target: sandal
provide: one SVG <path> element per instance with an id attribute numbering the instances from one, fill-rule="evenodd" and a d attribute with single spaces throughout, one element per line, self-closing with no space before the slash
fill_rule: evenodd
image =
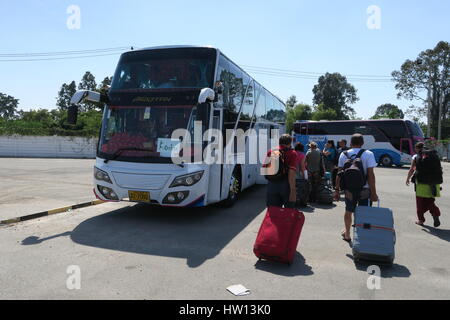
<path id="1" fill-rule="evenodd" d="M 343 240 L 349 243 L 351 243 L 352 239 L 351 241 L 351 238 L 347 239 L 346 237 L 345 239 L 345 232 L 341 233 L 341 235 Z"/>

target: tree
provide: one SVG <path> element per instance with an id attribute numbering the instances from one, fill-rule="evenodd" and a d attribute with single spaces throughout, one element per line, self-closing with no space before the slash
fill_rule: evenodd
<path id="1" fill-rule="evenodd" d="M 112 81 L 112 77 L 105 77 L 104 79 L 98 87 L 98 90 L 96 91 L 100 91 L 105 89 L 110 86 L 111 86 Z"/>
<path id="2" fill-rule="evenodd" d="M 4 94 L 0 92 L 0 117 L 7 120 L 12 119 L 13 119 L 16 114 L 19 100 L 9 95 Z"/>
<path id="3" fill-rule="evenodd" d="M 431 91 L 431 102 L 430 106 L 431 116 L 430 122 L 432 130 L 431 135 L 436 135 L 437 131 L 439 116 L 439 106 L 442 105 L 442 119 L 444 124 L 450 117 L 450 43 L 442 41 L 437 44 L 435 48 L 426 50 L 420 53 L 417 59 L 404 62 L 399 71 L 392 72 L 392 77 L 396 83 L 395 87 L 398 91 L 397 98 L 405 98 L 409 100 L 422 100 L 427 106 L 427 92 L 430 87 Z"/>
<path id="4" fill-rule="evenodd" d="M 287 132 L 291 132 L 293 130 L 293 126 L 296 121 L 301 120 L 311 120 L 312 113 L 312 109 L 313 109 L 310 105 L 304 104 L 298 104 L 293 107 L 287 109 L 286 120 L 286 124 Z"/>
<path id="5" fill-rule="evenodd" d="M 287 109 L 291 109 L 295 107 L 297 104 L 297 99 L 295 95 L 293 95 L 289 97 L 286 103 L 286 105 Z"/>
<path id="6" fill-rule="evenodd" d="M 76 90 L 76 85 L 75 81 L 73 81 L 69 84 L 64 83 L 58 93 L 57 101 L 57 105 L 59 110 L 67 111 L 70 105 L 70 101 L 73 95 L 75 94 Z"/>
<path id="7" fill-rule="evenodd" d="M 317 85 L 314 86 L 313 91 L 314 96 L 313 101 L 315 105 L 324 104 L 320 111 L 323 115 L 328 110 L 332 110 L 335 112 L 337 120 L 348 120 L 355 114 L 355 110 L 349 106 L 359 100 L 356 94 L 357 91 L 354 86 L 349 83 L 345 77 L 338 73 L 326 73 L 325 75 L 320 77 Z M 326 116 L 331 117 L 334 112 L 329 112 Z"/>
<path id="8" fill-rule="evenodd" d="M 315 107 L 314 111 L 312 114 L 312 120 L 316 121 L 325 120 L 339 120 L 338 117 L 336 110 L 330 108 L 326 109 L 323 103 Z"/>
<path id="9" fill-rule="evenodd" d="M 81 81 L 78 86 L 78 90 L 83 90 L 98 91 L 97 89 L 97 85 L 95 80 L 95 76 L 90 72 L 86 71 L 81 80 Z M 90 102 L 84 102 L 80 104 L 80 108 L 82 112 L 83 111 L 94 110 L 98 105 L 94 103 Z"/>
<path id="10" fill-rule="evenodd" d="M 377 109 L 374 116 L 370 119 L 379 119 L 383 118 L 394 119 L 404 119 L 404 113 L 398 106 L 388 103 L 386 104 L 380 105 Z"/>

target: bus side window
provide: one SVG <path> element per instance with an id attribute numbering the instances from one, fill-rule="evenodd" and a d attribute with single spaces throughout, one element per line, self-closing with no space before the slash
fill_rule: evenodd
<path id="1" fill-rule="evenodd" d="M 300 130 L 300 135 L 307 135 L 307 125 L 301 125 Z"/>

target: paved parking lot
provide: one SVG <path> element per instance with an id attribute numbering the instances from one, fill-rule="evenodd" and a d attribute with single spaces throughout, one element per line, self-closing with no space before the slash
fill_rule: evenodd
<path id="1" fill-rule="evenodd" d="M 265 212 L 265 186 L 256 186 L 245 192 L 235 207 L 228 209 L 216 207 L 177 210 L 130 203 L 108 203 L 0 228 L 0 299 L 229 299 L 233 300 L 276 299 L 298 300 L 311 299 L 450 299 L 450 220 L 449 216 L 450 196 L 437 200 L 443 214 L 441 229 L 415 226 L 415 200 L 412 187 L 405 187 L 406 169 L 394 169 L 376 168 L 381 205 L 394 210 L 397 233 L 396 260 L 393 268 L 381 268 L 381 290 L 369 290 L 367 267 L 358 267 L 353 264 L 350 247 L 340 237 L 343 221 L 343 202 L 331 207 L 305 208 L 306 221 L 298 248 L 298 253 L 294 264 L 289 266 L 257 261 L 251 249 Z M 84 186 L 89 197 L 92 166 L 83 160 L 74 160 L 73 166 L 88 180 L 76 182 Z M 232 284 L 242 284 L 252 291 L 249 296 L 236 298 L 225 290 Z M 66 284 L 72 273 L 70 266 L 77 266 L 81 276 L 81 288 L 70 290 Z M 42 172 L 42 179 L 50 185 L 52 180 L 63 182 L 54 171 Z M 447 195 L 450 187 L 450 165 L 445 163 L 445 182 L 443 195 Z M 18 174 L 20 183 L 26 180 L 26 176 Z M 65 170 L 55 171 L 65 175 Z M 426 224 L 432 224 L 431 217 Z"/>
<path id="2" fill-rule="evenodd" d="M 41 159 L 19 158 L 0 158 L 0 202 L 0 221 L 10 219 L 15 217 L 27 215 L 90 201 L 95 199 L 92 190 L 92 184 L 93 168 L 95 160 L 61 159 Z"/>

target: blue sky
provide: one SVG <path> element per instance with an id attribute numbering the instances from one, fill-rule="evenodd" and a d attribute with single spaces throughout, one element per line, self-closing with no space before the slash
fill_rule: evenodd
<path id="1" fill-rule="evenodd" d="M 328 72 L 339 72 L 346 75 L 374 75 L 389 76 L 393 70 L 398 70 L 405 59 L 414 59 L 422 51 L 433 47 L 441 40 L 450 41 L 450 2 L 442 0 L 415 1 L 397 0 L 336 0 L 256 1 L 252 0 L 202 1 L 173 1 L 135 0 L 126 1 L 102 0 L 93 1 L 75 0 L 29 0 L 13 1 L 2 0 L 0 4 L 2 15 L 0 22 L 0 54 L 83 50 L 128 46 L 141 47 L 178 44 L 211 45 L 217 47 L 238 64 L 265 67 L 323 73 Z M 85 71 L 91 71 L 99 82 L 106 76 L 113 75 L 119 55 L 102 57 L 52 61 L 14 62 L 0 62 L 0 91 L 20 99 L 19 109 L 55 108 L 57 92 L 63 83 L 81 79 Z M 420 103 L 397 99 L 394 84 L 390 82 L 382 83 L 351 81 L 358 91 L 359 100 L 354 106 L 358 116 L 366 118 L 374 114 L 376 107 L 384 103 L 395 103 L 405 110 L 410 105 Z M 301 102 L 312 104 L 312 89 L 317 80 L 276 77 L 249 72 L 264 86 L 284 100 L 294 93 Z M 381 11 L 381 30 L 372 30 L 367 27 L 368 14 L 367 10 L 370 5 L 377 5 Z M 70 15 L 66 12 L 69 5 L 77 5 L 81 11 L 81 29 L 69 30 L 66 25 Z"/>

